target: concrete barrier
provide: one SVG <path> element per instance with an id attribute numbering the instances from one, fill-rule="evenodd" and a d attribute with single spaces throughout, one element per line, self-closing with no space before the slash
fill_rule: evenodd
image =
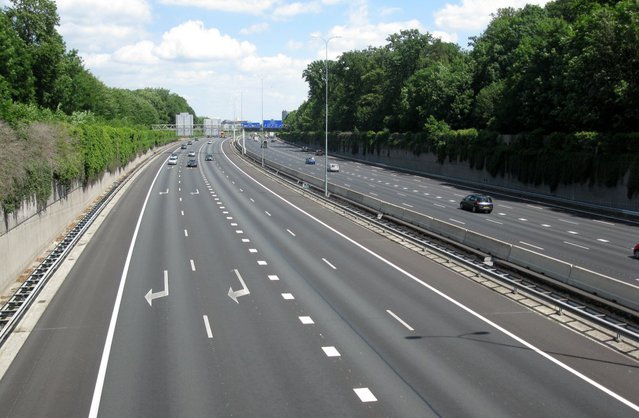
<path id="1" fill-rule="evenodd" d="M 462 243 L 464 242 L 467 230 L 443 221 L 436 219 L 432 219 L 430 230 L 433 232 Z"/>
<path id="2" fill-rule="evenodd" d="M 512 246 L 511 244 L 480 234 L 473 231 L 467 230 L 465 236 L 463 243 L 468 246 L 490 254 L 495 257 L 505 260 L 509 259 Z"/>
<path id="3" fill-rule="evenodd" d="M 639 311 L 639 286 L 623 282 L 617 279 L 594 272 L 578 266 L 573 266 L 570 275 L 569 284 L 583 290 L 594 293 L 604 298 L 615 301 L 620 304 Z"/>
<path id="4" fill-rule="evenodd" d="M 434 218 L 430 216 L 424 214 L 418 213 L 412 210 L 405 210 L 403 215 L 404 217 L 404 221 L 411 224 L 416 225 L 424 229 L 428 230 L 432 230 L 432 222 Z"/>
<path id="5" fill-rule="evenodd" d="M 572 265 L 568 263 L 523 248 L 515 245 L 512 245 L 508 261 L 523 267 L 525 267 L 537 272 L 542 273 L 559 280 L 563 282 L 568 282 L 571 273 Z"/>

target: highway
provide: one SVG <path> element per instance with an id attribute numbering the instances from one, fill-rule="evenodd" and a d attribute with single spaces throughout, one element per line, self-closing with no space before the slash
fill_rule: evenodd
<path id="1" fill-rule="evenodd" d="M 621 280 L 633 285 L 639 285 L 639 261 L 632 257 L 632 248 L 639 240 L 639 225 L 627 221 L 609 218 L 592 213 L 585 213 L 499 194 L 493 194 L 495 207 L 492 214 L 477 214 L 459 209 L 459 201 L 466 195 L 476 191 L 452 183 L 404 173 L 390 169 L 372 166 L 329 156 L 330 161 L 339 162 L 340 173 L 329 173 L 329 182 L 360 192 L 379 199 L 527 249 Z M 301 152 L 300 148 L 281 142 L 269 143 L 268 149 L 262 150 L 259 143 L 246 140 L 247 149 L 259 155 L 264 150 L 264 158 L 292 168 L 310 173 L 323 180 L 325 160 L 323 156 L 316 156 L 316 165 L 305 165 L 305 158 L 314 152 Z"/>
<path id="2" fill-rule="evenodd" d="M 184 149 L 175 167 L 158 158 L 131 184 L 89 243 L 10 366 L 0 382 L 0 415 L 8 417 L 130 417 L 298 417 L 303 416 L 386 417 L 469 416 L 477 417 L 546 416 L 578 417 L 591 416 L 626 417 L 639 413 L 639 363 L 538 314 L 352 222 L 275 181 L 234 154 L 230 142 L 217 139 L 211 144 L 199 140 L 189 147 L 197 152 L 198 168 L 187 168 Z M 365 185 L 375 175 L 375 188 L 391 194 L 403 190 L 408 204 L 420 204 L 408 196 L 431 182 L 341 162 L 344 181 Z M 451 200 L 457 191 L 452 188 L 437 201 Z M 205 161 L 204 154 L 213 153 L 213 161 Z"/>

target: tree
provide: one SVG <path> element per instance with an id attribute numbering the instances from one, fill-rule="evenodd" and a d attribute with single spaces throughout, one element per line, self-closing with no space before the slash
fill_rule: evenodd
<path id="1" fill-rule="evenodd" d="M 402 91 L 402 109 L 401 114 L 403 130 L 414 131 L 419 131 L 428 118 L 432 116 L 439 120 L 446 120 L 452 127 L 461 128 L 466 126 L 472 109 L 473 95 L 471 87 L 472 73 L 465 57 L 459 54 L 457 59 L 449 64 L 437 62 L 419 70 L 410 77 Z"/>
<path id="2" fill-rule="evenodd" d="M 55 88 L 56 81 L 59 75 L 60 66 L 65 50 L 65 44 L 55 28 L 60 23 L 55 2 L 48 0 L 11 0 L 13 6 L 6 9 L 7 15 L 10 19 L 14 28 L 19 36 L 24 42 L 28 53 L 30 57 L 31 71 L 34 77 L 36 103 L 44 107 L 55 109 L 60 101 Z"/>
<path id="3" fill-rule="evenodd" d="M 5 12 L 0 11 L 0 78 L 4 87 L 2 95 L 3 100 L 11 100 L 19 102 L 28 103 L 32 102 L 35 97 L 34 77 L 31 68 L 31 61 L 24 42 L 19 36 L 11 23 L 11 21 Z"/>

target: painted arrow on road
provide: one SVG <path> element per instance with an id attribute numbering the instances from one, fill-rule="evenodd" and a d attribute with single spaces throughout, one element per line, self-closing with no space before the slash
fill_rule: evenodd
<path id="1" fill-rule="evenodd" d="M 199 193 L 199 189 L 195 189 L 197 190 L 194 192 L 189 193 L 192 195 L 198 195 Z"/>
<path id="2" fill-rule="evenodd" d="M 167 194 L 169 193 L 169 189 L 167 187 L 166 191 L 162 192 L 162 191 L 158 193 L 161 195 Z"/>
<path id="3" fill-rule="evenodd" d="M 229 289 L 228 296 L 232 299 L 237 303 L 239 304 L 238 297 L 250 294 L 250 292 L 240 274 L 238 270 L 234 268 L 234 271 L 242 286 L 242 289 L 235 291 L 234 292 L 231 286 Z"/>
<path id="4" fill-rule="evenodd" d="M 159 292 L 153 293 L 151 288 L 149 291 L 145 296 L 145 298 L 151 307 L 152 305 L 152 300 L 155 299 L 168 296 L 169 295 L 168 280 L 168 271 L 164 270 L 164 290 Z"/>

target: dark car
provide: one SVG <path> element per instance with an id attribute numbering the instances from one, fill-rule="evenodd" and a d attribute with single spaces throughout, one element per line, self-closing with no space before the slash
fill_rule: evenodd
<path id="1" fill-rule="evenodd" d="M 187 145 L 186 144 L 182 144 L 181 147 L 181 149 L 187 149 Z"/>
<path id="2" fill-rule="evenodd" d="M 213 155 L 211 154 L 206 154 L 205 159 L 205 161 L 212 161 L 213 159 Z"/>
<path id="3" fill-rule="evenodd" d="M 460 208 L 463 209 L 470 210 L 474 212 L 480 212 L 491 213 L 493 209 L 493 205 L 492 198 L 489 196 L 478 194 L 470 194 L 463 198 L 460 204 Z"/>
<path id="4" fill-rule="evenodd" d="M 639 259 L 639 243 L 637 243 L 633 248 L 633 253 L 634 257 Z"/>
<path id="5" fill-rule="evenodd" d="M 320 149 L 318 149 L 315 151 L 315 155 L 320 156 L 324 155 L 324 150 Z"/>
<path id="6" fill-rule="evenodd" d="M 197 161 L 196 159 L 189 159 L 187 165 L 187 167 L 196 167 L 198 166 Z"/>

